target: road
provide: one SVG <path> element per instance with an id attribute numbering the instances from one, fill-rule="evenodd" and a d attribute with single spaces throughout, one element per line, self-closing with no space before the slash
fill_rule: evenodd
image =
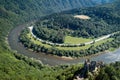
<path id="1" fill-rule="evenodd" d="M 75 59 L 66 59 L 59 57 L 58 57 L 51 55 L 47 55 L 44 53 L 39 52 L 39 53 L 34 52 L 27 49 L 19 42 L 19 38 L 18 40 L 20 34 L 22 30 L 26 28 L 28 25 L 24 24 L 25 25 L 21 25 L 16 27 L 12 30 L 10 32 L 8 36 L 8 41 L 10 46 L 12 50 L 16 50 L 14 51 L 18 53 L 18 54 L 22 54 L 30 58 L 34 58 L 38 60 L 42 61 L 43 64 L 47 64 L 53 66 L 63 64 L 70 64 L 83 63 L 86 58 L 89 58 L 87 57 L 86 57 Z M 107 54 L 101 54 L 97 56 L 95 56 L 89 57 L 91 60 L 95 60 L 98 61 L 100 60 L 105 62 L 106 63 L 114 62 L 116 61 L 120 61 L 120 49 L 116 50 L 115 52 L 111 52 L 111 53 L 109 52 L 105 53 L 107 52 L 102 52 Z"/>
<path id="2" fill-rule="evenodd" d="M 33 31 L 33 26 L 28 27 L 30 30 L 30 34 L 31 32 L 32 36 L 38 40 L 47 44 L 50 45 L 63 46 L 80 46 L 81 44 L 82 43 L 78 44 L 64 44 L 54 43 L 47 41 L 43 40 L 39 38 L 35 35 L 33 34 L 32 29 Z M 114 35 L 114 33 L 110 34 L 109 34 L 101 37 L 92 41 L 83 43 L 82 44 L 88 45 L 93 43 L 96 42 L 109 38 L 111 35 Z"/>

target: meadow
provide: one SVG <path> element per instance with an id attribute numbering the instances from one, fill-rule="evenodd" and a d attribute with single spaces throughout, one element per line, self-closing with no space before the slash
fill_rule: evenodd
<path id="1" fill-rule="evenodd" d="M 86 46 L 76 47 L 66 47 L 54 46 L 54 47 L 59 49 L 60 50 L 82 50 L 87 49 L 93 45 L 96 46 L 98 46 L 106 42 L 111 41 L 114 39 L 112 38 L 109 38 L 102 40 L 92 44 L 84 45 Z M 75 44 L 83 43 L 95 40 L 96 39 L 91 39 L 93 38 L 89 39 L 80 37 L 80 38 L 68 36 L 67 35 L 64 43 Z M 29 40 L 30 38 L 31 42 L 35 43 L 35 44 L 43 46 L 47 48 L 52 48 L 53 46 L 46 44 L 43 43 L 38 40 L 37 40 L 29 33 L 28 35 L 27 33 Z"/>

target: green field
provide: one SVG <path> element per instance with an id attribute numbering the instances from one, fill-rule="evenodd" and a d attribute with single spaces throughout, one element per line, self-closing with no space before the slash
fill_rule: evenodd
<path id="1" fill-rule="evenodd" d="M 87 45 L 86 46 L 78 47 L 55 47 L 61 50 L 80 50 L 87 49 L 92 45 L 97 46 L 108 41 L 112 41 L 114 39 L 112 38 L 107 38 L 109 39 L 102 40 L 96 43 Z M 34 38 L 33 37 L 30 33 L 26 35 L 28 35 L 28 39 L 29 37 L 33 43 L 34 42 L 36 44 L 41 45 L 47 48 L 49 48 L 53 47 L 47 44 L 43 44 L 43 43 L 39 41 Z M 85 39 L 84 41 L 84 38 L 75 38 L 68 36 L 70 39 L 71 37 L 71 41 L 73 41 L 76 39 L 81 40 L 82 40 L 82 43 L 90 41 L 92 41 L 92 38 L 91 40 L 89 39 Z M 67 39 L 68 39 L 69 38 L 67 38 Z M 72 39 L 73 39 L 74 40 L 72 40 Z"/>
<path id="2" fill-rule="evenodd" d="M 102 40 L 96 43 L 87 45 L 86 46 L 78 47 L 57 47 L 58 49 L 63 50 L 78 50 L 87 49 L 92 45 L 97 46 L 108 41 L 112 41 L 114 39 L 112 38 L 107 38 L 109 39 Z"/>
<path id="3" fill-rule="evenodd" d="M 87 38 L 89 39 L 85 38 L 79 37 L 81 38 L 76 37 L 66 36 L 65 39 L 64 43 L 72 44 L 76 44 L 88 42 L 94 40 L 90 38 Z"/>
<path id="4" fill-rule="evenodd" d="M 37 40 L 36 40 L 30 33 L 26 35 L 28 35 L 28 39 L 29 37 L 31 41 L 36 44 L 41 45 L 47 48 L 49 48 L 53 47 L 47 44 L 44 44 L 41 42 Z"/>

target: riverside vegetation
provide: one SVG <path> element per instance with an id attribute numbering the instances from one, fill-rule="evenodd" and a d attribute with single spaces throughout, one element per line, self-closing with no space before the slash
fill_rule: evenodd
<path id="1" fill-rule="evenodd" d="M 41 0 L 23 0 L 25 1 L 19 0 L 4 0 L 0 1 L 0 79 L 3 80 L 9 80 L 7 79 L 16 80 L 53 80 L 71 80 L 75 72 L 79 70 L 80 67 L 81 69 L 81 65 L 67 65 L 52 67 L 45 65 L 42 64 L 38 61 L 30 59 L 22 55 L 17 54 L 17 53 L 10 50 L 7 43 L 5 42 L 9 31 L 13 28 L 19 24 L 24 23 L 28 21 L 32 20 L 38 17 L 39 17 L 45 13 L 50 12 L 44 7 L 42 5 L 38 12 L 38 10 L 34 10 L 38 8 L 39 7 L 35 6 L 39 1 L 43 1 Z M 119 62 L 115 63 L 108 65 L 102 69 L 101 68 L 100 75 L 96 76 L 96 79 L 97 80 L 119 80 L 120 78 L 120 71 L 119 67 L 120 65 Z M 95 78 L 94 77 L 90 79 L 92 80 L 92 79 L 94 80 Z M 45 6 L 47 5 L 43 4 L 41 4 Z M 45 11 L 41 11 L 41 9 L 43 10 Z M 31 6 L 32 4 L 32 8 Z M 16 5 L 18 6 L 15 6 Z M 41 13 L 42 12 L 44 13 Z M 110 73 L 111 72 L 113 73 Z"/>
<path id="2" fill-rule="evenodd" d="M 49 16 L 43 18 L 36 22 L 33 26 L 34 26 L 32 31 L 34 35 L 43 40 L 45 40 L 57 44 L 55 45 L 48 44 L 45 42 L 41 42 L 36 39 L 30 35 L 30 33 L 29 29 L 24 29 L 20 36 L 20 42 L 22 42 L 24 46 L 33 50 L 34 51 L 38 52 L 42 52 L 59 56 L 76 57 L 81 57 L 90 55 L 105 51 L 105 50 L 109 50 L 112 48 L 119 48 L 120 44 L 120 38 L 119 33 L 120 29 L 120 25 L 119 18 L 120 20 L 119 10 L 115 10 L 117 6 L 113 6 L 107 5 L 109 6 L 102 6 L 92 7 L 81 9 L 76 9 L 59 13 L 53 14 Z M 90 40 L 94 40 L 99 37 L 105 35 L 111 34 L 112 33 L 116 33 L 113 35 L 111 35 L 111 37 L 107 39 L 102 40 L 98 42 L 94 42 L 88 45 L 87 45 L 82 41 L 86 40 L 86 42 Z M 83 20 L 83 19 L 76 18 L 73 16 L 77 15 L 81 15 L 83 14 L 90 17 L 90 19 Z M 70 43 L 65 40 L 67 36 L 73 37 L 71 39 L 71 43 Z M 80 40 L 77 44 L 81 43 L 81 45 L 76 45 L 74 39 L 76 39 L 77 36 Z M 56 45 L 58 44 L 64 44 L 66 45 Z M 70 44 L 73 43 L 73 45 Z M 66 44 L 65 43 L 66 41 Z"/>

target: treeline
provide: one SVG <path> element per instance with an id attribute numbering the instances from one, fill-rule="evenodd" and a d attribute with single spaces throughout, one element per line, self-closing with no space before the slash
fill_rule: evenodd
<path id="1" fill-rule="evenodd" d="M 91 80 L 119 80 L 120 78 L 120 62 L 116 62 L 114 63 L 110 63 L 112 64 L 108 65 L 101 69 L 99 75 L 94 79 Z"/>
<path id="2" fill-rule="evenodd" d="M 32 31 L 34 35 L 36 35 L 38 38 L 48 41 L 55 43 L 63 43 L 64 41 L 65 35 L 63 31 L 61 30 L 56 30 L 48 28 L 42 27 L 34 27 Z"/>
<path id="3" fill-rule="evenodd" d="M 56 67 L 42 66 L 42 68 L 41 69 L 41 64 L 38 63 L 40 62 L 34 62 L 33 60 L 29 60 L 29 59 L 23 56 L 19 55 L 17 55 L 19 53 L 16 53 L 16 55 L 13 55 L 15 53 L 9 49 L 7 44 L 6 43 L 6 38 L 5 38 L 8 34 L 9 31 L 19 24 L 22 24 L 26 22 L 36 18 L 41 17 L 41 15 L 44 15 L 44 13 L 49 13 L 51 10 L 50 11 L 43 2 L 44 7 L 45 6 L 44 8 L 41 6 L 41 1 L 39 0 L 19 0 L 1 0 L 0 3 L 0 79 L 3 80 L 42 80 L 55 80 L 57 76 L 57 79 L 62 79 L 60 80 L 66 79 L 71 80 L 68 77 L 73 75 L 74 71 L 75 71 L 80 67 L 76 65 L 74 66 L 62 66 Z M 37 3 L 42 7 L 35 6 Z M 38 3 L 39 1 L 40 3 Z M 56 10 L 58 10 L 57 8 Z M 48 0 L 47 1 L 48 3 Z"/>
<path id="4" fill-rule="evenodd" d="M 51 48 L 47 48 L 43 46 L 36 44 L 35 44 L 32 42 L 30 40 L 27 36 L 28 32 L 29 33 L 28 29 L 26 29 L 21 33 L 20 38 L 20 42 L 22 42 L 24 46 L 33 50 L 34 51 L 39 52 L 43 52 L 47 54 L 51 54 L 59 56 L 65 56 L 70 57 L 68 56 L 73 57 L 80 57 L 87 56 L 93 54 L 94 54 L 105 51 L 105 50 L 109 50 L 111 48 L 119 48 L 120 46 L 120 37 L 119 39 L 120 36 L 119 35 L 120 33 L 114 34 L 118 36 L 114 37 L 116 36 L 110 36 L 115 39 L 111 41 L 108 41 L 102 44 L 97 46 L 91 45 L 92 46 L 87 49 L 75 51 L 76 50 L 60 50 L 57 48 L 53 46 Z"/>
<path id="5" fill-rule="evenodd" d="M 70 11 L 59 13 L 48 16 L 41 20 L 37 22 L 36 21 L 36 26 L 40 28 L 44 26 L 45 27 L 49 29 L 53 29 L 58 31 L 62 29 L 64 29 L 64 30 L 66 34 L 67 35 L 68 35 L 87 38 L 90 37 L 100 37 L 100 36 L 109 34 L 120 30 L 120 25 L 119 18 L 120 20 L 119 10 L 117 10 L 115 6 L 111 7 L 109 4 L 108 6 L 104 6 L 100 7 L 100 6 L 81 9 L 77 9 Z M 81 15 L 83 14 L 90 17 L 90 19 L 88 20 L 84 20 L 76 18 L 74 18 L 74 15 Z M 39 34 L 38 31 L 37 33 Z M 47 34 L 47 31 L 46 32 Z"/>
<path id="6" fill-rule="evenodd" d="M 67 34 L 68 35 L 75 37 L 80 37 L 87 38 L 91 37 L 94 38 L 109 34 L 116 32 L 120 30 L 120 25 L 119 18 L 120 20 L 119 10 L 116 10 L 116 6 L 111 7 L 110 5 L 106 5 L 108 6 L 104 6 L 100 7 L 100 6 L 89 8 L 77 9 L 70 11 L 68 11 L 60 13 L 53 14 L 49 16 L 47 16 L 43 18 L 36 22 L 33 29 L 33 33 L 38 37 L 44 40 L 47 40 L 56 43 L 62 43 L 64 42 L 64 38 Z M 90 17 L 90 19 L 88 20 L 84 20 L 76 18 L 73 17 L 76 15 L 81 15 L 83 14 Z"/>

